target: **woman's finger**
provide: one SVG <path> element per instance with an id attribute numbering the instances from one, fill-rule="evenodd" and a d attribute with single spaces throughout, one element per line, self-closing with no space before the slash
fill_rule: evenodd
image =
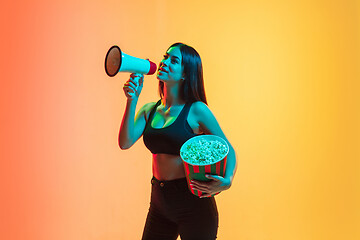
<path id="1" fill-rule="evenodd" d="M 144 80 L 144 76 L 142 76 L 139 81 L 139 85 L 141 86 L 142 85 Z"/>
<path id="2" fill-rule="evenodd" d="M 202 191 L 206 191 L 209 190 L 209 185 L 205 184 L 199 184 L 194 182 L 192 183 L 191 183 L 193 187 L 195 187 L 200 190 Z"/>
<path id="3" fill-rule="evenodd" d="M 210 194 L 210 191 L 206 190 L 196 189 L 198 188 L 193 188 L 194 191 L 197 191 L 202 193 L 203 194 Z"/>
<path id="4" fill-rule="evenodd" d="M 142 79 L 144 78 L 135 78 L 131 79 L 130 77 L 129 82 L 131 82 L 135 84 L 133 85 L 140 86 L 142 83 Z"/>
<path id="5" fill-rule="evenodd" d="M 212 194 L 210 193 L 206 193 L 205 195 L 205 193 L 201 195 L 200 198 L 210 197 Z"/>
<path id="6" fill-rule="evenodd" d="M 134 89 L 128 88 L 127 88 L 124 90 L 128 93 L 135 93 Z"/>
<path id="7" fill-rule="evenodd" d="M 211 179 L 217 181 L 221 181 L 222 179 L 222 177 L 216 175 L 212 175 L 206 174 L 205 177 L 209 179 Z"/>
<path id="8" fill-rule="evenodd" d="M 133 78 L 137 76 L 137 74 L 135 73 L 131 73 L 130 78 Z"/>
<path id="9" fill-rule="evenodd" d="M 135 83 L 131 81 L 128 82 L 123 85 L 128 86 L 132 86 L 130 87 L 136 88 L 136 83 Z"/>
<path id="10" fill-rule="evenodd" d="M 134 79 L 135 78 L 139 78 L 143 77 L 143 74 L 133 73 L 130 75 L 130 78 Z"/>
<path id="11" fill-rule="evenodd" d="M 195 191 L 196 190 L 204 192 L 209 190 L 205 187 L 198 186 L 192 185 L 192 187 Z"/>
<path id="12" fill-rule="evenodd" d="M 134 91 L 135 91 L 136 88 L 137 87 L 132 84 L 124 84 L 123 88 L 126 89 L 130 89 Z"/>
<path id="13" fill-rule="evenodd" d="M 137 82 L 137 80 L 133 79 L 130 78 L 127 82 L 127 83 L 130 82 L 134 84 L 135 86 Z"/>
<path id="14" fill-rule="evenodd" d="M 210 185 L 214 185 L 214 181 L 205 181 L 191 180 L 191 183 L 199 186 L 205 186 L 209 187 Z"/>

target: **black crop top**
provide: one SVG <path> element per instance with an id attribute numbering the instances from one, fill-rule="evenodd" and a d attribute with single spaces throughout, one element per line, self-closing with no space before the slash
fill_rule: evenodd
<path id="1" fill-rule="evenodd" d="M 151 111 L 149 116 L 149 120 L 147 121 L 143 135 L 143 140 L 145 145 L 153 154 L 162 153 L 177 155 L 180 155 L 180 149 L 183 143 L 184 143 L 189 139 L 197 135 L 193 131 L 188 123 L 187 118 L 191 104 L 187 102 L 176 119 L 171 125 L 161 128 L 153 128 L 151 125 L 152 120 L 157 108 L 161 102 L 161 98 Z"/>

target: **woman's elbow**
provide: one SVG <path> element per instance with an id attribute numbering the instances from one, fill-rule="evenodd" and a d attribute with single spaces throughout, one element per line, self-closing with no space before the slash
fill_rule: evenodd
<path id="1" fill-rule="evenodd" d="M 125 150 L 130 148 L 130 147 L 122 145 L 119 144 L 120 149 Z"/>
<path id="2" fill-rule="evenodd" d="M 129 149 L 132 145 L 132 144 L 120 142 L 119 140 L 118 144 L 120 148 L 120 149 L 124 150 Z"/>

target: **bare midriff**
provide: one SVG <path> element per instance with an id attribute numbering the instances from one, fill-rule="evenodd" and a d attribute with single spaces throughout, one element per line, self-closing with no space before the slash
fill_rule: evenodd
<path id="1" fill-rule="evenodd" d="M 181 157 L 177 155 L 165 154 L 160 153 L 162 154 L 153 154 L 153 160 L 152 164 L 153 174 L 156 179 L 161 180 L 172 180 L 186 177 L 185 174 L 184 168 Z"/>

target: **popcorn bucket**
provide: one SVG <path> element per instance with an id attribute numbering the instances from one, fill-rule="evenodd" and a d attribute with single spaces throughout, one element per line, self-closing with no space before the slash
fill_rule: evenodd
<path id="1" fill-rule="evenodd" d="M 213 181 L 212 179 L 208 179 L 205 174 L 225 176 L 226 163 L 227 155 L 229 151 L 229 147 L 226 141 L 222 138 L 218 136 L 214 135 L 200 135 L 192 138 L 186 141 L 182 146 L 180 150 L 180 155 L 183 161 L 186 176 L 189 189 L 191 193 L 197 196 L 201 196 L 203 192 L 192 189 L 190 182 L 192 179 L 202 181 Z M 218 194 L 219 192 L 212 195 L 213 196 Z"/>

